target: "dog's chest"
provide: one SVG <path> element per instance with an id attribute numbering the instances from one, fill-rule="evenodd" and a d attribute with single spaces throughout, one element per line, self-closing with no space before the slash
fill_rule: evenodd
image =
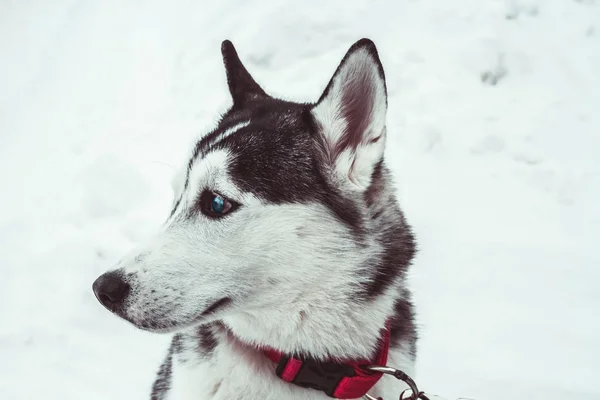
<path id="1" fill-rule="evenodd" d="M 170 389 L 166 395 L 166 400 L 231 400 L 242 399 L 289 400 L 328 399 L 328 397 L 312 390 L 308 391 L 285 382 L 276 377 L 272 362 L 257 352 L 251 351 L 237 353 L 225 345 L 219 345 L 210 356 L 197 355 L 195 359 L 190 358 L 190 354 L 174 355 L 173 360 Z"/>

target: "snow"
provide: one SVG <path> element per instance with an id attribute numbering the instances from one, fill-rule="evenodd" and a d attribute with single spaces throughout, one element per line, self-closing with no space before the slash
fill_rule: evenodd
<path id="1" fill-rule="evenodd" d="M 251 73 L 270 93 L 301 101 L 316 100 L 349 45 L 366 36 L 376 41 L 387 74 L 389 103 L 387 159 L 396 174 L 401 202 L 418 236 L 420 252 L 411 277 L 419 313 L 420 335 L 417 381 L 423 389 L 450 399 L 600 399 L 600 267 L 597 241 L 600 236 L 600 112 L 600 2 L 594 0 L 420 1 L 415 0 L 262 2 L 123 1 L 59 0 L 4 0 L 0 5 L 0 278 L 0 399 L 146 399 L 169 338 L 139 331 L 101 309 L 91 291 L 92 280 L 161 225 L 170 205 L 170 178 L 193 139 L 211 126 L 228 101 L 219 43 L 227 37 L 233 41 Z"/>

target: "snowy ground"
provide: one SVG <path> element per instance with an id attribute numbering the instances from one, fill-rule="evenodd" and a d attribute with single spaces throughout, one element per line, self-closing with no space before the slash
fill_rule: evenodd
<path id="1" fill-rule="evenodd" d="M 138 331 L 104 311 L 91 294 L 92 280 L 164 221 L 170 201 L 169 177 L 195 135 L 205 132 L 228 101 L 219 48 L 222 38 L 232 39 L 251 72 L 270 92 L 298 100 L 316 100 L 347 48 L 359 37 L 370 37 L 378 44 L 387 75 L 390 98 L 388 160 L 396 172 L 401 202 L 418 235 L 421 251 L 414 268 L 413 281 L 420 314 L 421 336 L 417 381 L 423 388 L 451 399 L 600 399 L 600 257 L 597 252 L 600 228 L 600 0 L 436 0 L 258 2 L 130 1 L 58 0 L 50 1 L 0 0 L 0 399 L 145 399 L 168 338 Z"/>

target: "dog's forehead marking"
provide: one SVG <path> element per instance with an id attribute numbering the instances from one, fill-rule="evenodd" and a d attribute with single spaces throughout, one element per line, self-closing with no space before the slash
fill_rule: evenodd
<path id="1" fill-rule="evenodd" d="M 250 120 L 244 121 L 236 124 L 224 130 L 216 135 L 212 137 L 207 141 L 205 145 L 208 151 L 205 151 L 205 155 L 210 150 L 210 148 L 215 146 L 225 139 L 243 128 L 247 127 L 250 123 Z"/>

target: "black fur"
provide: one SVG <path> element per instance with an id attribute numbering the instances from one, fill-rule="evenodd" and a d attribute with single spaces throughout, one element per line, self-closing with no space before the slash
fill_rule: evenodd
<path id="1" fill-rule="evenodd" d="M 384 249 L 382 256 L 371 266 L 372 276 L 367 285 L 363 288 L 362 295 L 369 300 L 381 294 L 393 283 L 399 278 L 404 277 L 416 252 L 416 245 L 412 231 L 397 203 L 394 195 L 388 192 L 392 186 L 389 176 L 390 175 L 382 160 L 374 169 L 371 183 L 364 195 L 365 202 L 369 210 L 372 223 L 376 230 L 372 233 L 377 236 L 378 240 Z"/>
<path id="2" fill-rule="evenodd" d="M 159 368 L 157 377 L 152 387 L 151 396 L 151 400 L 161 400 L 165 399 L 166 393 L 170 390 L 171 382 L 173 355 L 179 353 L 181 349 L 181 341 L 182 339 L 180 335 L 175 335 L 172 341 L 165 359 Z"/>
<path id="3" fill-rule="evenodd" d="M 167 392 L 171 389 L 173 357 L 178 357 L 179 361 L 184 363 L 190 361 L 189 356 L 210 357 L 214 351 L 218 344 L 213 325 L 210 324 L 206 325 L 199 325 L 194 334 L 178 334 L 174 336 L 165 359 L 159 368 L 155 381 L 153 384 L 151 394 L 151 400 L 164 400 Z M 184 341 L 186 344 L 195 343 L 195 346 L 191 349 L 184 347 Z M 188 356 L 185 352 L 192 351 L 194 352 Z"/>
<path id="4" fill-rule="evenodd" d="M 412 305 L 410 293 L 406 290 L 402 298 L 397 300 L 394 307 L 394 313 L 391 321 L 390 344 L 392 346 L 397 346 L 402 343 L 407 343 L 410 345 L 409 352 L 412 357 L 416 357 L 416 344 L 418 339 L 418 335 L 415 323 L 415 319 L 414 306 Z"/>
<path id="5" fill-rule="evenodd" d="M 202 325 L 197 328 L 198 347 L 199 353 L 206 357 L 206 356 L 210 356 L 217 346 L 218 343 L 212 325 Z"/>
<path id="6" fill-rule="evenodd" d="M 232 303 L 232 299 L 228 297 L 226 297 L 217 301 L 210 306 L 205 310 L 204 310 L 200 316 L 205 317 L 218 311 L 223 309 L 230 305 Z"/>
<path id="7" fill-rule="evenodd" d="M 235 108 L 241 106 L 249 99 L 260 97 L 266 97 L 266 94 L 263 90 L 254 80 L 248 72 L 240 60 L 236 51 L 233 45 L 229 40 L 225 40 L 222 44 L 221 49 L 226 72 L 228 84 Z"/>

